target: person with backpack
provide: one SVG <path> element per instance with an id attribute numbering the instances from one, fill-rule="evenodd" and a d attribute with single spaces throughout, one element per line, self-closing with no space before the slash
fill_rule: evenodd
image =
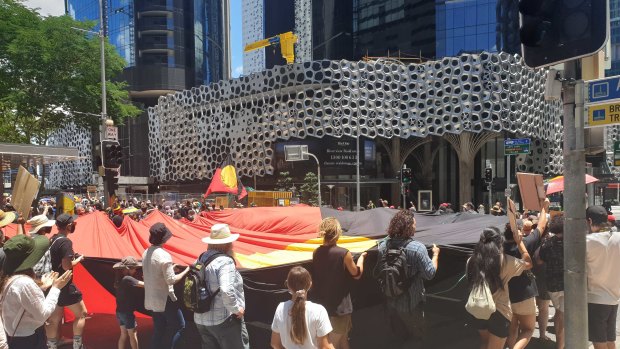
<path id="1" fill-rule="evenodd" d="M 46 329 L 48 340 L 48 349 L 57 349 L 59 340 L 61 320 L 63 316 L 64 307 L 66 307 L 72 312 L 75 317 L 73 324 L 73 349 L 82 349 L 82 336 L 86 322 L 87 310 L 81 292 L 72 280 L 61 290 L 56 308 L 49 320 Z M 73 249 L 73 243 L 67 236 L 74 233 L 77 225 L 76 218 L 78 217 L 65 214 L 61 214 L 56 219 L 56 225 L 59 232 L 50 239 L 51 243 L 49 250 L 52 271 L 62 274 L 72 269 L 83 260 L 84 256 L 76 254 Z"/>
<path id="2" fill-rule="evenodd" d="M 497 227 L 487 227 L 483 231 L 466 266 L 466 274 L 470 291 L 470 295 L 465 309 L 471 314 L 474 327 L 478 330 L 481 341 L 480 348 L 493 349 L 502 349 L 509 334 L 510 324 L 513 316 L 511 307 L 508 284 L 513 277 L 520 275 L 524 271 L 532 268 L 532 261 L 523 241 L 523 237 L 520 231 L 513 232 L 513 239 L 521 255 L 521 260 L 504 253 L 504 236 Z"/>
<path id="3" fill-rule="evenodd" d="M 386 300 L 386 307 L 391 329 L 404 341 L 409 341 L 412 337 L 418 341 L 424 340 L 424 313 L 423 309 L 425 298 L 424 280 L 430 280 L 434 278 L 438 267 L 438 260 L 440 249 L 434 245 L 432 249 L 433 253 L 432 260 L 429 256 L 426 247 L 421 243 L 412 239 L 416 231 L 416 222 L 413 211 L 401 210 L 392 218 L 388 227 L 388 236 L 378 244 L 379 253 L 378 262 L 373 273 Z"/>
<path id="4" fill-rule="evenodd" d="M 353 307 L 350 292 L 352 280 L 361 278 L 364 270 L 364 260 L 367 253 L 363 252 L 355 263 L 352 254 L 346 249 L 336 245 L 342 233 L 341 225 L 335 217 L 327 217 L 319 225 L 319 236 L 323 238 L 323 244 L 316 249 L 313 254 L 314 284 L 311 299 L 324 306 L 327 310 L 333 330 L 329 336 L 336 349 L 349 349 L 348 334 L 352 327 L 351 315 L 353 311 Z"/>
<path id="5" fill-rule="evenodd" d="M 291 296 L 291 300 L 279 304 L 274 315 L 272 326 L 271 347 L 275 349 L 334 349 L 328 336 L 333 330 L 326 310 L 322 305 L 307 301 L 308 292 L 312 285 L 312 279 L 310 274 L 304 267 L 296 266 L 289 271 L 285 284 Z"/>
<path id="6" fill-rule="evenodd" d="M 144 288 L 144 282 L 134 278 L 142 264 L 132 256 L 128 256 L 112 266 L 115 271 L 115 279 L 114 286 L 116 290 L 116 316 L 120 326 L 120 335 L 117 348 L 122 349 L 126 348 L 127 339 L 129 339 L 130 349 L 138 349 L 137 324 L 134 312 L 138 309 L 137 302 L 139 296 L 136 292 L 137 288 Z"/>
<path id="7" fill-rule="evenodd" d="M 201 312 L 194 312 L 194 320 L 200 335 L 203 349 L 249 349 L 249 335 L 244 321 L 245 305 L 245 299 L 243 287 L 243 280 L 235 265 L 233 246 L 233 242 L 239 238 L 239 234 L 232 234 L 227 224 L 214 224 L 211 228 L 211 235 L 201 240 L 208 245 L 207 251 L 201 255 L 195 265 L 201 264 L 205 272 L 203 278 L 206 285 L 203 298 L 208 301 L 208 306 L 202 307 Z"/>
<path id="8" fill-rule="evenodd" d="M 185 321 L 178 301 L 173 286 L 184 278 L 189 271 L 189 266 L 179 273 L 175 275 L 175 266 L 172 261 L 172 257 L 162 246 L 173 236 L 171 231 L 162 223 L 156 223 L 149 228 L 149 241 L 151 245 L 143 254 L 143 270 L 145 294 L 145 309 L 152 311 L 153 324 L 154 324 L 151 348 L 156 349 L 172 349 L 177 345 L 185 328 Z M 172 333 L 172 338 L 165 337 L 167 332 Z"/>

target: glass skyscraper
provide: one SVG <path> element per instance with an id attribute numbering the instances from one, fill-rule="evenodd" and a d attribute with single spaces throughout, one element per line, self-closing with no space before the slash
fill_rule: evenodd
<path id="1" fill-rule="evenodd" d="M 611 53 L 611 69 L 607 70 L 606 73 L 607 76 L 613 76 L 620 75 L 620 0 L 609 0 L 610 12 L 610 31 Z"/>
<path id="2" fill-rule="evenodd" d="M 230 52 L 228 40 L 229 32 L 228 22 L 229 0 L 208 1 L 204 0 L 189 1 L 177 0 L 103 0 L 104 33 L 126 62 L 126 68 L 123 74 L 129 85 L 131 95 L 133 99 L 149 105 L 155 104 L 159 95 L 219 81 L 230 77 Z M 95 25 L 95 30 L 99 30 L 99 0 L 66 0 L 66 12 L 75 19 L 93 21 Z"/>

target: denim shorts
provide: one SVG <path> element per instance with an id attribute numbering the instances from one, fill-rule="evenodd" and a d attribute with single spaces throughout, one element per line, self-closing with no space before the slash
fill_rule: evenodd
<path id="1" fill-rule="evenodd" d="M 133 312 L 121 312 L 117 311 L 116 314 L 117 319 L 120 325 L 124 327 L 129 330 L 133 329 L 137 327 L 137 324 L 135 316 Z"/>

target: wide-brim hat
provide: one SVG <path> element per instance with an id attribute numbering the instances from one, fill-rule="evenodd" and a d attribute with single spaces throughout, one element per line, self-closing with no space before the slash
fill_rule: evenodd
<path id="1" fill-rule="evenodd" d="M 49 240 L 44 236 L 38 235 L 32 238 L 22 234 L 21 235 L 17 235 L 6 242 L 3 247 L 4 252 L 6 256 L 5 262 L 3 268 L 4 274 L 11 274 L 33 268 L 49 248 L 50 244 Z"/>
<path id="2" fill-rule="evenodd" d="M 142 263 L 132 256 L 128 256 L 123 258 L 120 262 L 114 264 L 113 267 L 115 269 L 128 269 L 142 267 Z"/>
<path id="3" fill-rule="evenodd" d="M 2 227 L 6 226 L 11 223 L 15 220 L 17 216 L 16 216 L 15 212 L 6 212 L 2 210 L 0 210 L 0 227 Z"/>
<path id="4" fill-rule="evenodd" d="M 216 224 L 212 226 L 210 236 L 202 239 L 202 242 L 209 244 L 226 244 L 231 243 L 235 241 L 239 238 L 240 234 L 232 234 L 228 225 L 229 224 Z"/>
<path id="5" fill-rule="evenodd" d="M 49 220 L 46 215 L 38 215 L 33 217 L 29 220 L 27 222 L 31 227 L 29 233 L 31 234 L 35 234 L 41 229 L 47 227 L 53 227 L 55 224 L 55 220 Z"/>

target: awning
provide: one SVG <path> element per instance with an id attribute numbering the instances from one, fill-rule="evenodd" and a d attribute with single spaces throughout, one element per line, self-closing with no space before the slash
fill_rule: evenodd
<path id="1" fill-rule="evenodd" d="M 0 170 L 16 169 L 20 165 L 30 167 L 52 163 L 79 160 L 83 158 L 78 155 L 78 148 L 40 146 L 27 144 L 20 144 L 0 143 Z"/>

